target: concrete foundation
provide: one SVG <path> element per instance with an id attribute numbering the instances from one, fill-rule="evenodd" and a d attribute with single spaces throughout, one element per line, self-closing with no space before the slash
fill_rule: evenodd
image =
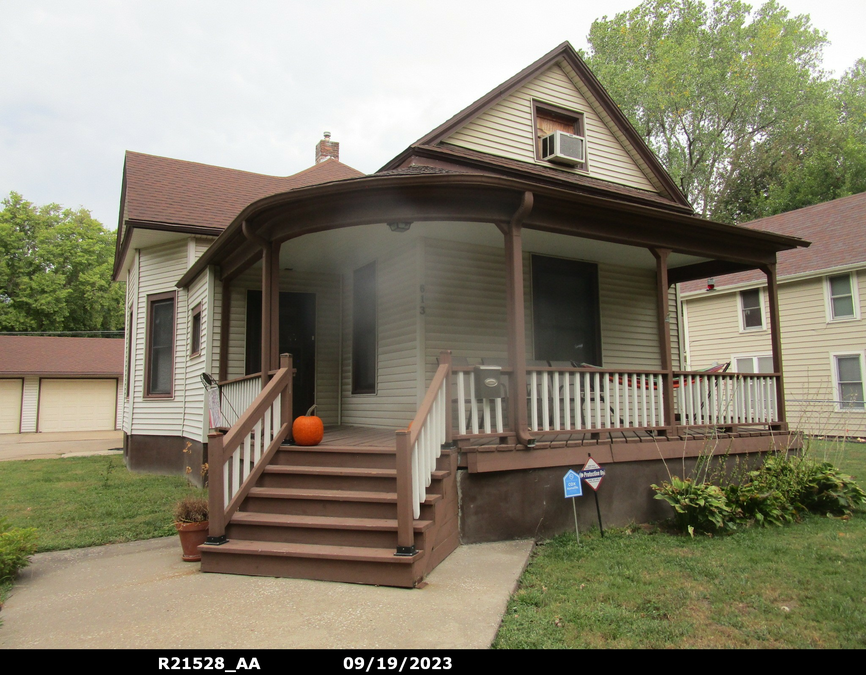
<path id="1" fill-rule="evenodd" d="M 200 487 L 205 483 L 202 468 L 207 463 L 207 445 L 184 437 L 167 436 L 124 435 L 124 457 L 127 468 L 132 472 L 151 473 L 169 475 L 184 475 L 194 484 Z"/>

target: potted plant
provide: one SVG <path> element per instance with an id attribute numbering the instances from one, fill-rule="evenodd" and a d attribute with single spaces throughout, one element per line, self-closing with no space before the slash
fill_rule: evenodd
<path id="1" fill-rule="evenodd" d="M 201 555 L 198 550 L 198 546 L 203 545 L 207 537 L 209 524 L 208 517 L 208 501 L 206 497 L 190 495 L 179 501 L 175 507 L 174 514 L 175 526 L 179 534 L 183 551 L 183 560 L 187 562 L 197 562 L 201 560 Z"/>

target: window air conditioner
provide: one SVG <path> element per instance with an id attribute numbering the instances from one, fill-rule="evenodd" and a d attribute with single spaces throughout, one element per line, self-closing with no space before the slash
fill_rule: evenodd
<path id="1" fill-rule="evenodd" d="M 557 130 L 541 139 L 541 151 L 542 159 L 549 161 L 563 164 L 574 165 L 585 162 L 585 138 L 583 137 Z"/>

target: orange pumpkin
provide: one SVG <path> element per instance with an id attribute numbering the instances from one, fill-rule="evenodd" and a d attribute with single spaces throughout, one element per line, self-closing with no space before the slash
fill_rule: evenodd
<path id="1" fill-rule="evenodd" d="M 305 416 L 301 416 L 295 419 L 292 428 L 292 433 L 294 441 L 297 445 L 304 446 L 312 446 L 317 445 L 322 441 L 324 432 L 323 423 L 319 417 L 312 414 L 316 407 L 314 404 L 307 412 Z"/>

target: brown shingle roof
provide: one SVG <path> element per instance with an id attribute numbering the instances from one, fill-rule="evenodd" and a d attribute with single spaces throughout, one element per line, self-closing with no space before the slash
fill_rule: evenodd
<path id="1" fill-rule="evenodd" d="M 746 223 L 745 227 L 798 237 L 813 242 L 809 248 L 800 248 L 781 252 L 778 257 L 777 274 L 780 279 L 792 275 L 823 270 L 862 262 L 866 264 L 866 192 Z M 767 279 L 761 271 L 754 270 L 715 278 L 716 288 Z M 684 283 L 681 287 L 682 292 L 698 291 L 707 287 L 704 280 Z"/>
<path id="2" fill-rule="evenodd" d="M 0 336 L 0 375 L 50 375 L 73 376 L 92 375 L 121 376 L 124 368 L 124 339 L 106 338 L 87 338 L 28 336 Z"/>
<path id="3" fill-rule="evenodd" d="M 252 202 L 263 197 L 301 187 L 365 176 L 364 174 L 336 160 L 330 159 L 288 177 L 271 176 L 232 169 L 127 151 L 125 169 L 124 219 L 169 224 L 193 225 L 224 229 L 241 210 Z"/>

